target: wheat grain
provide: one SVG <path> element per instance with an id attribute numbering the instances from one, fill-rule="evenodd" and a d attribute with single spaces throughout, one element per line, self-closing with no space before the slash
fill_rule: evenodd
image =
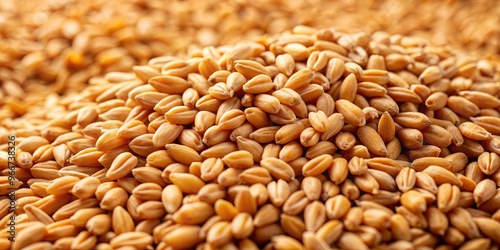
<path id="1" fill-rule="evenodd" d="M 478 183 L 473 191 L 475 203 L 480 204 L 488 200 L 494 196 L 495 194 L 495 182 L 489 179 L 484 179 L 486 180 L 483 180 Z"/>

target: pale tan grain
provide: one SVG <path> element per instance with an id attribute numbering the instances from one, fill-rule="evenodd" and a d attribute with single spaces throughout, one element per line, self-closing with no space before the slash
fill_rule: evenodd
<path id="1" fill-rule="evenodd" d="M 101 214 L 93 217 L 88 220 L 86 224 L 86 228 L 88 232 L 94 235 L 101 235 L 109 231 L 111 227 L 111 219 L 110 215 L 106 214 Z"/>
<path id="2" fill-rule="evenodd" d="M 329 154 L 333 155 L 337 150 L 337 148 L 334 143 L 333 143 L 329 141 L 319 141 L 318 143 L 311 147 L 307 149 L 305 153 L 305 157 L 309 159 L 311 159 L 323 154 Z M 294 160 L 301 159 L 299 158 L 298 158 Z"/>
<path id="3" fill-rule="evenodd" d="M 331 197 L 333 197 L 339 194 L 341 190 L 340 190 L 339 186 L 330 181 L 325 181 L 322 183 L 321 198 L 322 200 L 326 200 Z"/>
<path id="4" fill-rule="evenodd" d="M 378 183 L 380 189 L 383 190 L 392 191 L 396 191 L 398 187 L 397 186 L 396 182 L 391 175 L 388 174 L 382 171 L 377 170 L 373 169 L 368 169 L 367 171 Z"/>
<path id="5" fill-rule="evenodd" d="M 234 201 L 236 208 L 241 212 L 246 212 L 251 214 L 255 214 L 257 211 L 257 206 L 256 201 L 252 196 L 249 190 L 242 190 L 237 193 L 235 198 Z"/>
<path id="6" fill-rule="evenodd" d="M 468 237 L 472 238 L 475 237 L 479 236 L 479 230 L 477 226 L 474 222 L 469 212 L 463 208 L 454 208 L 448 215 L 450 222 L 451 225 L 458 229 Z"/>
<path id="7" fill-rule="evenodd" d="M 473 218 L 474 221 L 477 225 L 481 232 L 488 236 L 489 238 L 498 243 L 499 239 L 498 236 L 500 224 L 499 222 L 493 219 L 487 218 Z"/>
<path id="8" fill-rule="evenodd" d="M 496 187 L 494 181 L 489 179 L 485 179 L 477 183 L 477 185 L 473 191 L 475 203 L 480 204 L 488 200 L 494 196 Z"/>
<path id="9" fill-rule="evenodd" d="M 247 213 L 238 213 L 234 218 L 231 223 L 231 232 L 235 238 L 240 239 L 244 239 L 251 235 L 253 232 L 255 227 L 254 226 L 251 215 Z"/>
<path id="10" fill-rule="evenodd" d="M 462 122 L 458 127 L 463 136 L 473 140 L 480 140 L 478 141 L 485 140 L 491 138 L 491 135 L 487 130 L 480 126 L 474 123 L 470 122 Z"/>
<path id="11" fill-rule="evenodd" d="M 256 204 L 257 202 L 258 206 L 262 206 L 263 205 L 269 201 L 269 195 L 267 192 L 267 188 L 264 184 L 258 183 L 256 183 L 250 186 L 250 192 L 252 196 L 256 199 Z"/>
<path id="12" fill-rule="evenodd" d="M 480 126 L 489 132 L 496 135 L 499 135 L 500 133 L 500 132 L 497 125 L 496 127 L 495 124 L 499 124 L 500 120 L 498 117 L 492 116 L 480 116 L 476 117 L 470 117 L 471 121 Z"/>
<path id="13" fill-rule="evenodd" d="M 325 203 L 326 211 L 327 215 L 330 220 L 340 218 L 347 214 L 347 213 L 351 207 L 351 204 L 348 198 L 342 195 L 338 195 L 328 199 Z"/>
<path id="14" fill-rule="evenodd" d="M 327 141 L 341 131 L 342 127 L 344 124 L 345 119 L 342 114 L 338 113 L 334 113 L 328 117 L 328 121 L 325 132 L 321 133 L 320 139 L 323 141 Z"/>
<path id="15" fill-rule="evenodd" d="M 280 210 L 273 205 L 271 204 L 266 204 L 258 210 L 254 217 L 253 223 L 255 227 L 260 227 L 272 224 L 276 222 L 280 219 Z"/>
<path id="16" fill-rule="evenodd" d="M 233 168 L 229 168 L 225 170 L 218 176 L 217 181 L 219 181 L 217 182 L 223 186 L 228 187 L 238 184 L 240 182 L 239 175 L 242 171 L 243 170 Z"/>
<path id="17" fill-rule="evenodd" d="M 328 170 L 328 174 L 330 178 L 335 184 L 339 184 L 343 182 L 346 179 L 349 172 L 347 159 L 346 160 L 342 158 L 334 158 L 332 164 Z"/>
<path id="18" fill-rule="evenodd" d="M 491 175 L 492 174 L 500 168 L 500 157 L 495 153 L 491 153 L 485 152 L 480 155 L 479 156 L 477 161 L 479 169 L 481 169 L 482 172 L 487 175 Z"/>
<path id="19" fill-rule="evenodd" d="M 283 180 L 282 179 L 268 183 L 267 187 L 267 191 L 269 194 L 269 199 L 273 205 L 274 204 L 277 207 L 281 207 L 286 200 L 287 200 L 291 193 L 289 185 Z"/>
<path id="20" fill-rule="evenodd" d="M 350 159 L 348 164 L 347 166 L 351 174 L 356 176 L 358 175 L 362 175 L 366 173 L 368 169 L 368 165 L 367 165 L 365 160 L 356 156 L 355 156 Z"/>
<path id="21" fill-rule="evenodd" d="M 347 232 L 345 232 L 339 239 L 339 243 L 338 243 L 342 250 L 343 249 L 369 249 L 368 247 L 359 236 L 353 233 Z"/>
<path id="22" fill-rule="evenodd" d="M 371 97 L 381 97 L 389 93 L 387 92 L 392 89 L 398 87 L 392 87 L 389 89 L 387 89 L 380 85 L 376 83 L 370 82 L 359 82 L 357 88 L 357 93 L 363 96 L 368 98 Z M 397 96 L 396 96 L 389 94 L 393 99 L 397 99 Z"/>
<path id="23" fill-rule="evenodd" d="M 331 166 L 333 161 L 333 157 L 330 156 L 332 155 L 325 154 L 316 157 L 312 159 L 302 167 L 302 173 L 305 177 L 310 176 L 320 175 L 321 174 L 325 171 Z"/>
<path id="24" fill-rule="evenodd" d="M 212 204 L 216 201 L 225 197 L 226 193 L 225 189 L 219 184 L 212 183 L 206 185 L 202 188 L 200 190 L 197 195 L 199 196 L 199 200 Z M 170 213 L 175 210 L 180 206 L 182 198 L 182 193 L 173 185 L 169 185 L 167 191 L 162 191 L 162 200 L 164 203 L 165 209 Z M 172 203 L 179 204 L 172 207 L 174 208 L 169 208 L 168 201 L 170 199 L 172 199 L 172 196 L 169 196 L 169 189 L 175 189 L 173 195 L 177 195 L 177 201 Z"/>
<path id="25" fill-rule="evenodd" d="M 273 180 L 268 170 L 264 168 L 260 167 L 252 167 L 243 171 L 239 174 L 239 178 L 243 181 L 250 184 L 260 183 L 266 185 Z"/>
<path id="26" fill-rule="evenodd" d="M 296 215 L 304 211 L 305 208 L 310 202 L 305 195 L 305 194 L 302 190 L 298 190 L 290 194 L 290 195 L 283 204 L 283 213 L 291 215 Z"/>
<path id="27" fill-rule="evenodd" d="M 306 206 L 304 212 L 304 220 L 307 232 L 308 231 L 316 232 L 325 222 L 326 220 L 326 211 L 325 207 L 322 203 L 318 201 L 314 201 Z"/>
<path id="28" fill-rule="evenodd" d="M 365 117 L 361 109 L 352 103 L 346 100 L 337 100 L 335 105 L 336 105 L 337 110 L 343 115 L 345 121 L 354 126 L 358 126 L 359 127 L 364 126 L 366 122 Z"/>
<path id="29" fill-rule="evenodd" d="M 376 158 L 371 158 L 366 160 L 368 167 L 374 169 L 386 172 L 392 176 L 397 176 L 397 174 L 401 171 L 402 167 L 400 163 L 395 160 L 388 158 L 374 157 Z"/>
<path id="30" fill-rule="evenodd" d="M 354 182 L 359 189 L 359 190 L 372 194 L 378 194 L 379 190 L 380 189 L 379 184 L 375 178 L 369 173 L 365 173 L 361 175 L 359 175 L 354 177 Z"/>
<path id="31" fill-rule="evenodd" d="M 38 242 L 42 240 L 46 231 L 45 226 L 44 224 L 40 222 L 36 222 L 28 228 L 22 230 L 16 235 L 15 242 L 12 243 L 11 248 L 16 250 L 21 249 L 33 243 Z"/>
<path id="32" fill-rule="evenodd" d="M 255 243 L 260 244 L 264 242 L 268 242 L 273 236 L 279 235 L 283 235 L 284 233 L 283 229 L 279 226 L 280 225 L 276 223 L 258 228 L 255 229 L 254 234 L 254 239 Z"/>
<path id="33" fill-rule="evenodd" d="M 222 158 L 222 162 L 228 166 L 232 168 L 242 169 L 246 169 L 252 167 L 254 163 L 253 156 L 250 152 L 246 151 L 238 150 L 239 151 L 235 151 L 228 154 Z"/>
<path id="34" fill-rule="evenodd" d="M 438 185 L 445 183 L 449 183 L 455 185 L 461 185 L 461 183 L 455 175 L 450 171 L 438 166 L 432 165 L 423 170 L 424 173 L 426 173 L 431 176 Z"/>
<path id="35" fill-rule="evenodd" d="M 376 194 L 364 194 L 359 197 L 360 200 L 365 201 L 371 201 L 379 203 L 384 205 L 388 205 L 392 204 L 397 203 L 400 199 L 401 194 L 398 192 L 390 192 L 385 190 L 381 190 Z"/>
<path id="36" fill-rule="evenodd" d="M 96 149 L 100 151 L 105 151 L 120 147 L 124 145 L 129 142 L 124 138 L 121 137 L 117 135 L 118 129 L 111 129 L 101 135 L 97 140 L 96 145 Z"/>
<path id="37" fill-rule="evenodd" d="M 414 169 L 413 168 L 409 168 L 405 168 L 404 167 L 396 177 L 396 184 L 397 184 L 400 191 L 405 192 L 413 188 L 416 182 L 416 173 Z"/>
<path id="38" fill-rule="evenodd" d="M 305 232 L 303 235 L 303 242 L 306 250 L 307 249 L 329 249 L 329 247 L 328 243 L 324 241 L 324 240 L 316 235 L 312 232 Z"/>
<path id="39" fill-rule="evenodd" d="M 322 189 L 322 184 L 320 180 L 318 178 L 314 177 L 307 177 L 305 178 L 304 178 L 301 184 L 301 188 L 305 193 L 308 199 L 312 201 L 314 200 L 318 200 L 320 198 Z"/>
<path id="40" fill-rule="evenodd" d="M 432 124 L 428 117 L 424 114 L 416 112 L 400 112 L 402 113 L 398 113 L 394 118 L 394 121 L 400 125 L 404 127 L 419 129 L 422 129 Z"/>
<path id="41" fill-rule="evenodd" d="M 352 231 L 356 229 L 361 225 L 363 217 L 363 209 L 359 207 L 352 207 L 347 213 L 344 220 L 344 226 L 347 230 Z"/>
<path id="42" fill-rule="evenodd" d="M 347 101 L 353 102 L 356 94 L 357 92 L 358 83 L 354 74 L 349 74 L 348 76 L 344 78 L 340 87 L 339 94 L 339 98 L 342 99 L 349 100 Z"/>
<path id="43" fill-rule="evenodd" d="M 288 181 L 292 180 L 295 176 L 295 173 L 292 168 L 289 164 L 277 158 L 270 157 L 270 158 L 263 159 L 260 163 L 262 167 L 266 168 L 273 177 L 279 179 L 283 179 Z"/>
<path id="44" fill-rule="evenodd" d="M 411 191 L 404 192 L 401 196 L 401 204 L 410 210 L 415 213 L 422 213 L 426 211 L 427 209 L 427 204 L 425 199 L 423 195 L 419 192 L 414 190 L 409 190 Z"/>
<path id="45" fill-rule="evenodd" d="M 92 147 L 83 150 L 75 154 L 69 158 L 69 162 L 73 164 L 87 166 L 100 166 L 100 164 L 98 161 L 99 157 L 103 156 L 103 152 L 98 150 L 96 147 Z M 68 148 L 67 153 L 71 153 Z M 62 164 L 63 160 L 63 159 L 59 160 Z M 62 156 L 60 157 L 64 157 L 66 156 Z"/>
<path id="46" fill-rule="evenodd" d="M 125 246 L 131 246 L 136 248 L 137 249 L 142 249 L 146 248 L 151 245 L 152 245 L 153 241 L 153 238 L 149 235 L 145 233 L 141 232 L 127 232 L 122 234 L 121 234 L 111 239 L 110 244 L 112 247 L 117 248 Z"/>
<path id="47" fill-rule="evenodd" d="M 283 235 L 278 235 L 271 238 L 272 243 L 274 248 L 278 250 L 287 250 L 285 249 L 296 250 L 303 249 L 303 247 L 301 243 L 291 237 Z"/>
<path id="48" fill-rule="evenodd" d="M 172 143 L 179 136 L 183 129 L 183 126 L 174 124 L 167 122 L 159 126 L 157 130 L 154 132 L 152 140 L 153 140 L 153 145 L 156 147 L 163 147 L 168 144 Z"/>
<path id="49" fill-rule="evenodd" d="M 205 222 L 209 218 L 215 213 L 213 208 L 210 204 L 203 202 L 195 202 L 191 203 L 188 203 L 181 206 L 172 216 L 172 220 L 177 223 L 187 225 L 196 225 Z"/>
<path id="50" fill-rule="evenodd" d="M 283 146 L 279 153 L 279 158 L 285 161 L 286 162 L 290 162 L 302 156 L 304 152 L 303 148 L 301 144 L 295 141 L 293 141 Z"/>
<path id="51" fill-rule="evenodd" d="M 162 202 L 158 201 L 145 201 L 139 205 L 136 210 L 137 210 L 137 218 L 142 220 L 151 219 L 158 219 L 166 215 L 166 212 L 162 204 Z"/>

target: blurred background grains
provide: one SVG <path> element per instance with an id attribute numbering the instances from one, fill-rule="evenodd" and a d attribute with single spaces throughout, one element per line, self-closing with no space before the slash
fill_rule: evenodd
<path id="1" fill-rule="evenodd" d="M 102 0 L 83 1 L 69 0 L 2 0 L 0 4 L 0 78 L 2 85 L 0 96 L 11 96 L 7 101 L 16 103 L 25 96 L 25 92 L 62 92 L 83 90 L 90 77 L 114 71 L 129 71 L 133 65 L 144 64 L 151 58 L 164 55 L 182 55 L 199 46 L 212 46 L 228 44 L 249 40 L 265 34 L 277 34 L 300 24 L 319 28 L 332 27 L 341 32 L 365 32 L 386 31 L 392 34 L 410 35 L 424 38 L 436 45 L 448 45 L 472 56 L 480 56 L 497 60 L 500 47 L 500 6 L 496 0 L 465 1 L 379 1 L 373 0 L 351 1 L 330 1 L 318 0 L 296 1 L 275 0 L 237 1 L 224 1 Z"/>

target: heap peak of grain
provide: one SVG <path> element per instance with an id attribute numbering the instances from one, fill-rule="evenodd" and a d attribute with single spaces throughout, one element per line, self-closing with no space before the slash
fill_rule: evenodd
<path id="1" fill-rule="evenodd" d="M 224 248 L 233 249 L 320 249 L 339 248 L 343 249 L 482 248 L 498 245 L 500 226 L 500 129 L 500 67 L 492 62 L 460 56 L 445 47 L 434 46 L 421 39 L 378 32 L 372 35 L 298 26 L 290 32 L 245 43 L 194 50 L 188 59 L 165 57 L 152 58 L 147 65 L 137 66 L 129 73 L 112 73 L 93 79 L 83 92 L 61 98 L 53 96 L 47 99 L 47 112 L 29 113 L 2 131 L 0 159 L 2 196 L 7 192 L 7 147 L 4 134 L 17 133 L 19 150 L 16 156 L 19 201 L 16 210 L 20 240 L 12 244 L 12 250 L 39 243 L 62 249 L 118 249 L 124 246 L 146 249 Z M 0 243 L 9 246 L 4 229 Z M 10 215 L 2 209 L 2 224 Z"/>

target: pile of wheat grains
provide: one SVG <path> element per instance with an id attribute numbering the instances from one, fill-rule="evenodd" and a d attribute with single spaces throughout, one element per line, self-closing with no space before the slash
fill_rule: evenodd
<path id="1" fill-rule="evenodd" d="M 331 28 L 318 29 L 298 25 L 291 31 L 249 42 L 192 50 L 187 59 L 170 56 L 158 57 L 128 73 L 113 72 L 91 79 L 88 87 L 81 92 L 64 96 L 48 95 L 43 110 L 3 123 L 0 129 L 0 196 L 0 249 L 277 249 L 498 249 L 500 242 L 500 65 L 496 62 L 463 56 L 443 46 L 434 46 L 422 39 L 385 33 L 343 33 Z M 10 174 L 7 137 L 16 135 L 15 173 Z M 9 212 L 9 177 L 15 177 L 15 211 Z M 9 241 L 8 224 L 11 216 L 16 216 L 16 242 Z"/>

